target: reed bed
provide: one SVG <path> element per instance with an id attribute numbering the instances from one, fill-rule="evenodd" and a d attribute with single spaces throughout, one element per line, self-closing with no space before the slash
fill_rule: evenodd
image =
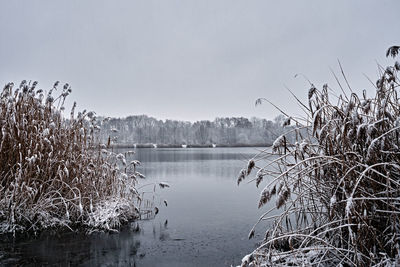
<path id="1" fill-rule="evenodd" d="M 385 68 L 380 67 L 380 77 L 373 85 L 377 91 L 370 98 L 365 91 L 360 95 L 353 92 L 343 73 L 346 88 L 337 81 L 343 93 L 336 97 L 325 84 L 321 90 L 312 85 L 308 93 L 308 103 L 299 103 L 307 115 L 304 122 L 296 118 L 287 118 L 286 125 L 291 124 L 289 132 L 295 133 L 296 141 L 291 144 L 283 134 L 274 142 L 272 149 L 262 152 L 263 156 L 270 159 L 264 166 L 260 161 L 250 160 L 247 167 L 241 171 L 238 182 L 240 182 L 252 173 L 252 168 L 259 168 L 253 180 L 257 186 L 264 184 L 258 207 L 263 207 L 267 202 L 275 201 L 273 208 L 263 214 L 255 226 L 262 222 L 270 222 L 265 237 L 260 246 L 252 253 L 243 258 L 242 266 L 393 266 L 399 263 L 400 233 L 400 104 L 398 96 L 400 63 L 396 62 L 393 66 Z M 391 47 L 386 55 L 397 56 L 400 47 Z M 249 237 L 254 237 L 255 227 L 251 231 Z"/>
<path id="2" fill-rule="evenodd" d="M 0 95 L 0 233 L 35 232 L 48 228 L 63 227 L 71 229 L 84 228 L 90 230 L 115 230 L 122 224 L 139 217 L 142 198 L 136 189 L 137 178 L 143 177 L 136 169 L 137 161 L 127 163 L 124 155 L 111 152 L 106 145 L 99 145 L 97 136 L 101 123 L 92 112 L 83 111 L 75 115 L 76 102 L 68 116 L 64 115 L 64 103 L 66 98 L 72 91 L 67 83 L 60 89 L 58 81 L 48 93 L 36 89 L 37 82 L 29 83 L 23 81 L 15 90 L 13 82 L 6 85 Z"/>

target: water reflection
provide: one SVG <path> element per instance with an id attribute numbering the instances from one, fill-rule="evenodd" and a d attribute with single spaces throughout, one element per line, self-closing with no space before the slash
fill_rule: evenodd
<path id="1" fill-rule="evenodd" d="M 136 258 L 143 255 L 138 255 L 138 249 L 140 246 L 140 240 L 134 237 L 138 234 L 134 232 L 135 227 L 124 227 L 120 233 L 95 233 L 91 235 L 87 235 L 80 233 L 67 232 L 59 233 L 43 233 L 37 237 L 28 239 L 20 237 L 14 240 L 6 237 L 1 244 L 0 249 L 2 253 L 0 260 L 0 265 L 19 266 L 93 266 L 134 266 Z"/>
<path id="2" fill-rule="evenodd" d="M 194 175 L 197 176 L 203 176 L 203 178 L 224 179 L 235 180 L 241 167 L 245 165 L 249 158 L 253 158 L 258 151 L 252 148 L 218 148 L 214 149 L 194 148 L 189 148 L 185 149 L 137 149 L 137 155 L 133 156 L 142 162 L 146 162 L 146 164 L 141 166 L 141 170 L 147 176 L 152 178 L 165 177 L 169 177 L 178 175 L 182 177 L 186 176 L 190 177 Z"/>

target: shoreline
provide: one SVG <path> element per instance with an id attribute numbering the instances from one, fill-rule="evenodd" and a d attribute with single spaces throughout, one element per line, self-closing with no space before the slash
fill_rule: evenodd
<path id="1" fill-rule="evenodd" d="M 222 144 L 206 144 L 202 145 L 196 144 L 185 145 L 171 144 L 115 144 L 110 146 L 109 148 L 114 148 L 118 149 L 123 148 L 226 148 L 247 147 L 269 147 L 273 145 L 271 144 L 267 144 L 263 143 L 265 144 L 236 144 L 232 145 Z"/>

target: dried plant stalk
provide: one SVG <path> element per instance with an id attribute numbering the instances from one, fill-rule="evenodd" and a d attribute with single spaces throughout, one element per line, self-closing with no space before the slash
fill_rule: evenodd
<path id="1" fill-rule="evenodd" d="M 342 95 L 335 99 L 328 92 L 328 86 L 324 85 L 321 91 L 312 85 L 308 93 L 307 121 L 304 125 L 298 122 L 293 126 L 296 133 L 296 142 L 290 143 L 283 135 L 274 142 L 271 162 L 266 166 L 256 166 L 260 169 L 255 178 L 258 186 L 267 175 L 269 183 L 261 193 L 259 207 L 276 198 L 276 207 L 263 215 L 259 221 L 270 220 L 273 224 L 259 248 L 243 259 L 242 266 L 275 265 L 287 266 L 300 265 L 320 265 L 364 266 L 394 264 L 399 260 L 400 220 L 400 103 L 397 93 L 400 82 L 398 76 L 400 65 L 397 61 L 393 66 L 382 69 L 382 74 L 376 83 L 376 93 L 374 97 L 367 97 L 365 90 L 362 96 L 356 94 Z M 277 209 L 284 207 L 279 216 L 269 216 Z M 392 48 L 387 55 L 397 55 Z M 250 233 L 254 237 L 254 227 Z"/>
<path id="2" fill-rule="evenodd" d="M 125 157 L 108 151 L 105 145 L 99 146 L 97 135 L 101 124 L 93 112 L 79 112 L 75 118 L 75 103 L 68 120 L 63 118 L 64 102 L 72 90 L 68 84 L 63 87 L 59 96 L 54 97 L 53 92 L 57 90 L 59 83 L 55 83 L 53 88 L 46 94 L 41 90 L 36 89 L 37 82 L 29 83 L 23 81 L 17 89 L 13 90 L 14 84 L 10 83 L 6 85 L 0 95 L 0 232 L 36 231 L 51 227 L 84 227 L 88 229 L 116 229 L 122 223 L 138 217 L 141 198 L 135 187 L 137 172 L 131 170 L 137 163 L 126 166 Z"/>

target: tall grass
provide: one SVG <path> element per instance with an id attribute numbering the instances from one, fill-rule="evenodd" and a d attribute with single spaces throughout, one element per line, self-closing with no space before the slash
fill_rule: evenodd
<path id="1" fill-rule="evenodd" d="M 8 232 L 29 231 L 34 232 L 51 227 L 83 227 L 89 229 L 117 229 L 120 224 L 138 217 L 141 198 L 135 187 L 139 173 L 134 170 L 137 163 L 128 164 L 123 154 L 117 155 L 107 150 L 104 145 L 99 146 L 96 139 L 97 133 L 100 129 L 100 123 L 93 112 L 80 112 L 75 116 L 75 103 L 68 117 L 63 115 L 65 98 L 72 92 L 70 87 L 67 83 L 60 90 L 58 81 L 48 93 L 36 89 L 37 82 L 29 83 L 24 81 L 14 90 L 14 84 L 10 83 L 5 86 L 0 95 L 0 232 L 4 233 Z M 53 95 L 58 90 L 58 95 Z"/>
<path id="2" fill-rule="evenodd" d="M 308 104 L 299 103 L 307 114 L 306 122 L 293 118 L 297 142 L 289 143 L 284 134 L 276 140 L 270 152 L 262 152 L 271 159 L 265 165 L 255 164 L 259 169 L 254 179 L 258 185 L 266 180 L 259 201 L 259 208 L 271 201 L 275 200 L 275 207 L 263 214 L 259 221 L 270 221 L 272 226 L 265 232 L 265 238 L 257 249 L 243 259 L 243 266 L 252 265 L 320 265 L 364 266 L 394 264 L 399 260 L 400 218 L 400 104 L 398 95 L 400 63 L 396 62 L 393 66 L 385 68 L 380 67 L 380 77 L 374 85 L 376 93 L 369 97 L 365 91 L 360 95 L 353 93 L 343 73 L 350 94 L 343 93 L 338 97 L 329 92 L 330 88 L 325 84 L 321 91 L 312 84 L 308 94 Z M 247 168 L 241 172 L 240 181 L 251 172 L 255 161 L 251 160 Z M 393 47 L 388 50 L 388 55 L 396 56 L 399 48 Z M 249 237 L 254 236 L 254 227 Z M 276 216 L 276 210 L 281 210 Z"/>

